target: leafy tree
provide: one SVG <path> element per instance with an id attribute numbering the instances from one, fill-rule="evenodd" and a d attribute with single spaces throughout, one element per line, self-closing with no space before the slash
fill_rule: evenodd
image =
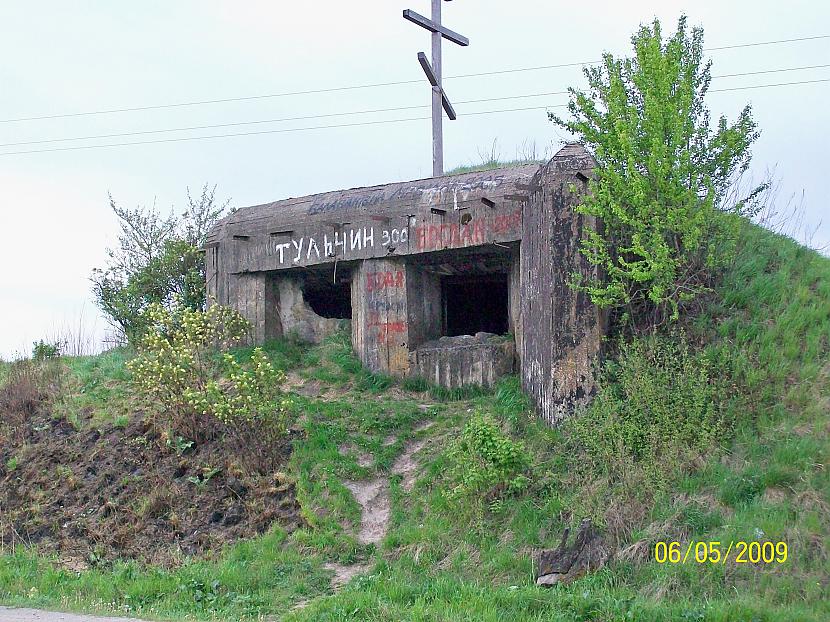
<path id="1" fill-rule="evenodd" d="M 573 281 L 600 306 L 613 309 L 626 324 L 653 326 L 678 318 L 681 306 L 708 289 L 719 268 L 728 263 L 734 252 L 737 219 L 726 217 L 725 212 L 747 214 L 763 187 L 756 188 L 741 200 L 728 204 L 728 188 L 750 163 L 750 145 L 760 136 L 748 105 L 731 125 L 723 116 L 713 128 L 704 100 L 711 82 L 711 62 L 703 58 L 703 28 L 688 29 L 684 15 L 674 35 L 664 40 L 659 20 L 641 27 L 632 38 L 634 57 L 618 59 L 606 52 L 600 65 L 584 69 L 588 90 L 570 89 L 569 121 L 550 113 L 551 120 L 577 137 L 591 151 L 597 162 L 596 177 L 589 182 L 589 192 L 575 211 L 598 219 L 582 241 L 581 251 L 590 263 L 599 267 L 599 278 Z"/>
<path id="2" fill-rule="evenodd" d="M 171 213 L 165 217 L 154 206 L 129 209 L 119 206 L 110 194 L 110 207 L 117 216 L 120 229 L 117 249 L 107 249 L 108 265 L 102 269 L 95 269 L 91 278 L 96 302 L 114 327 L 132 342 L 146 329 L 146 309 L 155 302 L 168 307 L 175 301 L 188 308 L 196 310 L 205 307 L 205 282 L 203 261 L 200 249 L 209 231 L 226 210 L 229 200 L 217 205 L 215 197 L 215 189 L 205 185 L 197 199 L 187 190 L 188 206 L 180 218 Z"/>

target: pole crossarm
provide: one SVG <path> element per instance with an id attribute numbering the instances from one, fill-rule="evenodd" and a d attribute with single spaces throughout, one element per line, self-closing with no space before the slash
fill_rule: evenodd
<path id="1" fill-rule="evenodd" d="M 443 37 L 461 46 L 468 46 L 470 42 L 468 38 L 445 27 L 409 9 L 403 10 L 403 17 L 409 21 L 418 25 L 434 33 L 438 33 Z"/>
<path id="2" fill-rule="evenodd" d="M 442 106 L 450 120 L 456 120 L 457 116 L 443 89 L 439 84 L 431 65 L 424 52 L 418 52 L 418 60 L 426 76 L 432 87 L 440 89 L 442 101 Z"/>
<path id="3" fill-rule="evenodd" d="M 442 108 L 450 120 L 456 120 L 457 115 L 445 93 L 442 84 L 442 40 L 446 39 L 461 46 L 469 46 L 469 39 L 443 26 L 441 16 L 441 10 L 442 0 L 431 0 L 431 20 L 409 9 L 403 11 L 403 18 L 425 29 L 430 31 L 432 59 L 428 60 L 426 54 L 422 52 L 418 52 L 418 60 L 431 86 L 432 114 L 432 132 L 433 176 L 440 177 L 443 173 L 443 119 Z"/>
<path id="4" fill-rule="evenodd" d="M 433 87 L 439 86 L 437 78 L 433 70 L 431 65 L 424 52 L 418 52 L 417 56 L 420 64 L 428 80 Z"/>

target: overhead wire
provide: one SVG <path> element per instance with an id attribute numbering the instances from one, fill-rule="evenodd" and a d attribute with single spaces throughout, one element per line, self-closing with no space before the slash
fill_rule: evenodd
<path id="1" fill-rule="evenodd" d="M 340 124 L 266 130 L 199 136 L 182 137 L 90 145 L 78 145 L 66 147 L 57 147 L 42 149 L 0 152 L 0 156 L 93 149 L 140 145 L 216 139 L 257 135 L 286 133 L 376 125 L 416 121 L 430 120 L 430 117 L 409 117 L 411 118 L 378 120 Z M 459 118 L 482 115 L 566 107 L 566 104 L 550 104 L 552 105 L 469 112 L 461 114 Z M 761 88 L 830 82 L 829 78 L 825 79 L 770 84 L 720 89 L 715 89 L 709 92 L 719 92 L 757 88 Z"/>
<path id="2" fill-rule="evenodd" d="M 67 137 L 0 143 L 0 148 L 17 146 L 100 139 L 202 130 L 286 122 L 380 113 L 422 109 L 428 108 L 428 105 L 420 105 L 402 106 L 298 116 L 211 124 L 113 133 L 83 136 Z M 499 97 L 462 100 L 455 103 L 460 105 L 474 103 L 480 103 L 569 94 L 567 90 L 504 96 Z M 717 75 L 713 79 L 798 71 L 830 67 L 830 64 L 813 65 Z M 753 86 L 730 89 L 716 89 L 709 92 L 716 92 L 726 90 L 742 90 L 746 88 L 758 88 Z M 809 83 L 813 81 L 802 81 L 768 86 Z"/>
<path id="3" fill-rule="evenodd" d="M 393 81 L 293 91 L 277 93 L 172 103 L 77 112 L 13 118 L 0 119 L 0 123 L 11 123 L 86 116 L 123 113 L 235 102 L 249 101 L 273 98 L 336 92 L 420 83 L 421 79 Z M 485 76 L 560 68 L 593 65 L 602 61 L 588 61 L 515 68 L 446 76 L 444 79 L 454 79 Z M 730 45 L 708 48 L 704 51 L 715 51 L 818 40 L 830 38 L 829 34 Z"/>

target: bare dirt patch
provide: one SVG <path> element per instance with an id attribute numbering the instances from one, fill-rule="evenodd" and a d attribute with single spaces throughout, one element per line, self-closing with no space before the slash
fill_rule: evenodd
<path id="1" fill-rule="evenodd" d="M 420 466 L 414 455 L 422 449 L 426 443 L 426 439 L 409 442 L 405 449 L 393 464 L 392 472 L 402 476 L 402 487 L 405 492 L 411 492 Z"/>
<path id="2" fill-rule="evenodd" d="M 359 449 L 357 446 L 352 443 L 345 443 L 338 448 L 340 455 L 346 456 L 351 454 L 355 454 L 355 459 L 358 465 L 362 467 L 370 467 L 374 463 L 374 459 L 372 455 Z"/>
<path id="3" fill-rule="evenodd" d="M 331 583 L 333 589 L 337 590 L 344 586 L 353 578 L 368 571 L 370 566 L 367 564 L 359 564 L 347 565 L 330 562 L 322 566 L 326 569 L 334 572 Z"/>
<path id="4" fill-rule="evenodd" d="M 128 426 L 77 430 L 64 420 L 41 414 L 29 417 L 23 437 L 18 443 L 7 436 L 0 446 L 0 545 L 37 545 L 40 550 L 57 553 L 68 567 L 81 568 L 88 564 L 125 557 L 163 566 L 177 565 L 184 557 L 209 554 L 226 544 L 265 532 L 275 521 L 290 531 L 302 523 L 293 484 L 282 474 L 248 475 L 236 466 L 220 439 L 176 450 L 166 445 L 154 429 L 138 415 Z M 290 454 L 290 444 L 287 440 L 283 449 L 285 462 Z"/>
<path id="5" fill-rule="evenodd" d="M 355 499 L 361 505 L 361 524 L 357 535 L 358 541 L 363 544 L 378 543 L 383 539 L 387 532 L 391 513 L 391 502 L 389 492 L 389 481 L 385 478 L 381 477 L 370 480 L 345 481 L 344 485 L 351 491 Z M 413 456 L 427 444 L 425 439 L 408 442 L 404 450 L 394 463 L 392 469 L 392 473 L 401 475 L 403 479 L 402 486 L 406 492 L 411 492 L 420 466 Z M 433 422 L 426 422 L 415 428 L 423 430 L 431 426 Z"/>
<path id="6" fill-rule="evenodd" d="M 358 541 L 363 544 L 379 543 L 385 535 L 387 530 L 391 512 L 391 507 L 388 489 L 388 482 L 384 477 L 371 480 L 353 481 L 345 481 L 344 485 L 351 491 L 355 499 L 361 505 L 361 524 L 357 536 Z"/>

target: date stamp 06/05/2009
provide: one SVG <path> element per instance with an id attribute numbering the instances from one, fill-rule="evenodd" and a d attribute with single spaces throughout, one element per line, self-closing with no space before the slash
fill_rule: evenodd
<path id="1" fill-rule="evenodd" d="M 784 564 L 788 557 L 788 546 L 786 542 L 758 541 L 696 541 L 692 540 L 686 546 L 676 541 L 657 541 L 654 547 L 654 558 L 657 563 L 680 564 L 688 563 L 711 564 L 725 564 L 729 561 L 734 563 L 769 564 Z"/>

